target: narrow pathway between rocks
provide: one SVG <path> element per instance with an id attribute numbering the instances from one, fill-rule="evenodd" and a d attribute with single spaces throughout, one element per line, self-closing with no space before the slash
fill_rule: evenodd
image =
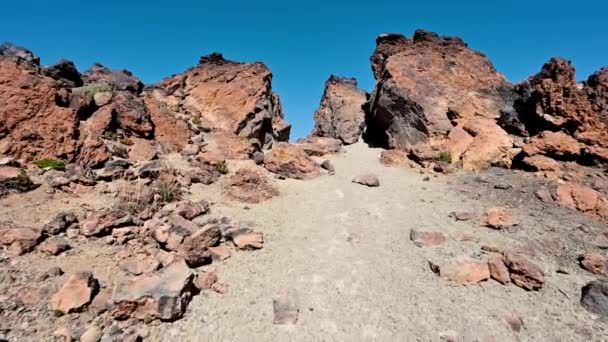
<path id="1" fill-rule="evenodd" d="M 263 249 L 252 253 L 234 253 L 231 259 L 218 265 L 220 278 L 230 286 L 227 294 L 206 293 L 194 298 L 184 318 L 174 323 L 160 325 L 152 330 L 151 339 L 159 341 L 277 341 L 440 340 L 440 336 L 457 336 L 463 341 L 494 337 L 496 341 L 551 339 L 580 340 L 579 330 L 588 328 L 589 315 L 578 304 L 577 292 L 583 280 L 548 276 L 546 286 L 539 292 L 527 292 L 515 286 L 504 286 L 492 280 L 469 286 L 455 285 L 437 277 L 429 268 L 429 260 L 441 260 L 460 255 L 476 256 L 481 253 L 479 243 L 460 240 L 468 234 L 483 241 L 507 245 L 513 237 L 503 232 L 478 227 L 472 222 L 456 222 L 447 215 L 452 211 L 485 209 L 491 204 L 470 200 L 449 188 L 450 177 L 425 179 L 415 170 L 383 167 L 378 160 L 380 151 L 359 143 L 346 148 L 346 152 L 333 159 L 337 175 L 320 177 L 310 181 L 278 180 L 281 196 L 246 210 L 241 207 L 214 206 L 216 212 L 245 221 L 264 232 L 266 241 Z M 294 288 L 299 295 L 300 311 L 298 323 L 292 326 L 273 325 L 273 297 L 278 288 Z M 418 248 L 409 239 L 410 229 L 430 229 L 443 232 L 449 239 L 443 246 Z M 351 182 L 353 177 L 368 172 L 378 174 L 381 184 L 379 188 L 368 188 Z M 504 317 L 514 310 L 525 318 L 525 328 L 519 334 L 510 329 Z M 567 299 L 557 288 L 572 294 Z"/>

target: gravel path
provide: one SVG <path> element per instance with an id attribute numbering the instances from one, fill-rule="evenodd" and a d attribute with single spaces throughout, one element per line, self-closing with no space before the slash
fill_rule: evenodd
<path id="1" fill-rule="evenodd" d="M 337 175 L 320 177 L 311 181 L 277 180 L 281 193 L 279 197 L 246 210 L 241 206 L 214 206 L 217 212 L 242 221 L 248 221 L 265 233 L 265 247 L 260 251 L 236 253 L 219 266 L 220 279 L 230 285 L 226 295 L 211 293 L 195 296 L 183 320 L 153 328 L 151 338 L 158 341 L 333 341 L 386 340 L 439 341 L 442 335 L 457 336 L 459 341 L 490 341 L 492 336 L 498 341 L 601 340 L 608 338 L 605 327 L 578 305 L 580 287 L 591 277 L 577 271 L 569 275 L 555 273 L 555 266 L 540 257 L 533 260 L 547 271 L 547 282 L 540 292 L 527 292 L 514 286 L 503 286 L 493 280 L 470 286 L 454 285 L 440 279 L 429 270 L 428 261 L 463 255 L 487 258 L 479 248 L 484 242 L 498 245 L 517 246 L 520 242 L 516 235 L 478 227 L 472 222 L 454 222 L 448 215 L 450 211 L 471 210 L 479 212 L 492 204 L 476 201 L 450 189 L 450 177 L 425 179 L 416 170 L 383 167 L 378 160 L 380 151 L 358 144 L 348 147 L 346 152 L 333 159 Z M 276 326 L 272 324 L 273 316 L 272 297 L 280 287 L 294 288 L 298 292 L 301 310 L 298 323 L 293 326 Z M 409 233 L 412 228 L 439 230 L 448 236 L 447 243 L 439 247 L 417 248 L 410 242 Z M 378 174 L 381 184 L 379 188 L 369 188 L 350 182 L 354 176 L 369 172 Z M 503 317 L 514 311 L 523 317 L 525 324 L 521 333 L 512 332 Z M 479 241 L 460 241 L 467 233 Z"/>

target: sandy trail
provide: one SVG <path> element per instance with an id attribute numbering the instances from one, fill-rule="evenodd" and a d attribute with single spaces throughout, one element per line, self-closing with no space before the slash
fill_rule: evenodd
<path id="1" fill-rule="evenodd" d="M 424 176 L 413 170 L 383 167 L 378 160 L 380 151 L 358 144 L 347 147 L 347 152 L 333 159 L 337 175 L 320 177 L 311 181 L 284 180 L 279 182 L 281 196 L 245 210 L 240 207 L 216 206 L 216 212 L 244 221 L 248 221 L 265 233 L 266 245 L 261 251 L 234 253 L 231 259 L 219 265 L 220 278 L 230 286 L 226 295 L 211 293 L 195 297 L 183 320 L 153 329 L 151 339 L 161 341 L 206 341 L 210 340 L 259 341 L 439 340 L 442 333 L 458 336 L 464 342 L 493 336 L 498 340 L 554 340 L 581 340 L 580 332 L 591 329 L 588 314 L 578 304 L 578 292 L 585 276 L 553 277 L 550 273 L 543 291 L 531 293 L 512 286 L 505 287 L 493 281 L 471 286 L 454 285 L 437 278 L 429 269 L 428 262 L 459 255 L 480 256 L 480 243 L 459 241 L 465 233 L 496 244 L 517 244 L 515 238 L 505 233 L 477 227 L 471 222 L 457 223 L 448 217 L 449 212 L 463 209 L 480 211 L 489 204 L 467 199 L 456 191 L 450 191 L 447 177 L 423 181 Z M 281 286 L 295 288 L 298 292 L 301 309 L 298 324 L 290 327 L 273 325 L 272 296 Z M 417 248 L 410 242 L 409 233 L 411 228 L 439 230 L 448 236 L 448 243 L 434 248 Z M 380 188 L 368 188 L 351 182 L 353 177 L 364 172 L 375 172 L 381 180 Z M 525 318 L 525 329 L 518 334 L 510 330 L 503 317 L 514 309 Z M 542 267 L 551 268 L 537 261 Z"/>

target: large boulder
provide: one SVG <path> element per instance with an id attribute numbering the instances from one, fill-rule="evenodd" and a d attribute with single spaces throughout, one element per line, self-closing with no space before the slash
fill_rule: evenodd
<path id="1" fill-rule="evenodd" d="M 353 78 L 343 78 L 331 75 L 325 84 L 325 88 L 319 109 L 315 112 L 314 116 L 316 124 L 312 133 L 313 136 L 327 137 L 339 139 L 345 144 L 351 144 L 357 142 L 362 133 L 365 122 L 365 115 L 363 107 L 367 100 L 367 96 L 366 92 L 357 88 L 357 81 Z"/>
<path id="2" fill-rule="evenodd" d="M 285 143 L 280 143 L 275 145 L 273 149 L 266 155 L 264 165 L 267 170 L 271 172 L 287 178 L 304 179 L 314 178 L 320 175 L 320 168 L 306 153 L 306 152 L 296 145 Z"/>
<path id="3" fill-rule="evenodd" d="M 0 221 L 0 245 L 4 246 L 11 254 L 20 255 L 30 251 L 41 241 L 43 237 L 40 229 L 33 228 L 31 227 L 21 226 L 9 221 Z"/>
<path id="4" fill-rule="evenodd" d="M 19 46 L 14 45 L 9 42 L 4 42 L 0 47 L 0 56 L 4 56 L 22 60 L 30 63 L 36 65 L 40 65 L 40 58 L 34 54 L 34 53 L 27 49 Z"/>
<path id="5" fill-rule="evenodd" d="M 157 319 L 171 321 L 182 317 L 196 289 L 193 283 L 194 275 L 183 260 L 175 260 L 158 274 L 138 277 L 117 286 L 113 294 L 113 299 L 114 306 L 111 311 L 112 316 L 118 319 L 136 318 L 141 320 L 148 319 Z"/>
<path id="6" fill-rule="evenodd" d="M 97 280 L 91 272 L 86 271 L 72 274 L 60 290 L 54 294 L 49 303 L 50 309 L 56 312 L 63 314 L 78 311 L 91 302 L 94 297 L 99 291 L 99 284 Z"/>
<path id="7" fill-rule="evenodd" d="M 370 109 L 366 119 L 367 128 L 366 139 L 375 144 L 385 147 L 405 149 L 411 144 L 427 140 L 429 136 L 446 134 L 452 127 L 451 119 L 479 116 L 490 118 L 499 118 L 501 110 L 508 108 L 514 94 L 511 86 L 502 75 L 498 73 L 487 57 L 481 53 L 471 49 L 459 38 L 441 37 L 434 33 L 418 30 L 412 39 L 397 35 L 390 35 L 378 39 L 377 51 L 372 55 L 372 63 L 378 82 L 369 102 Z"/>
<path id="8" fill-rule="evenodd" d="M 264 174 L 256 169 L 244 168 L 238 170 L 235 174 L 229 177 L 223 191 L 226 196 L 231 199 L 247 203 L 259 203 L 279 195 L 279 191 L 267 178 Z"/>
<path id="9" fill-rule="evenodd" d="M 272 73 L 263 63 L 242 63 L 226 60 L 218 53 L 202 57 L 199 64 L 183 73 L 166 79 L 151 88 L 150 93 L 158 100 L 166 104 L 168 108 L 177 114 L 190 118 L 203 128 L 226 131 L 248 140 L 262 147 L 270 147 L 274 141 L 288 140 L 290 127 L 284 123 L 282 108 L 278 97 L 272 90 L 271 85 Z"/>
<path id="10" fill-rule="evenodd" d="M 111 70 L 101 64 L 96 63 L 81 76 L 85 84 L 89 85 L 94 84 L 104 84 L 109 86 L 116 91 L 126 91 L 138 94 L 142 91 L 144 86 L 143 83 L 128 70 Z"/>
<path id="11" fill-rule="evenodd" d="M 44 76 L 36 65 L 26 63 L 20 58 L 10 58 L 0 53 L 0 154 L 10 155 L 28 162 L 38 159 L 47 158 L 62 158 L 69 159 L 73 158 L 76 152 L 76 138 L 78 134 L 78 118 L 75 111 L 58 105 L 60 87 L 52 78 Z"/>

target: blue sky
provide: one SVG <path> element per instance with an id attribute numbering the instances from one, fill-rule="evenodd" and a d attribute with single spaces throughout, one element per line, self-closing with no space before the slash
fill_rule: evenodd
<path id="1" fill-rule="evenodd" d="M 326 1 L 314 0 L 294 2 L 272 0 L 262 1 L 168 1 L 150 0 L 60 1 L 38 0 L 21 1 L 3 0 L 0 5 L 0 39 L 30 48 L 42 58 L 43 64 L 50 64 L 63 57 L 75 61 L 81 72 L 97 61 L 110 67 L 130 69 L 146 83 L 152 83 L 196 64 L 200 55 L 216 51 L 222 52 L 227 58 L 244 61 L 264 61 L 274 73 L 273 87 L 280 94 L 288 120 L 294 125 L 293 137 L 305 136 L 313 126 L 312 116 L 319 102 L 324 82 L 330 74 L 356 77 L 361 87 L 370 91 L 374 84 L 368 57 L 374 49 L 376 35 L 382 32 L 400 32 L 410 36 L 416 28 L 423 28 L 447 35 L 460 35 L 474 48 L 487 54 L 498 69 L 513 81 L 519 81 L 538 71 L 541 65 L 552 56 L 561 56 L 573 60 L 580 80 L 608 63 L 608 26 L 606 22 L 608 5 L 601 1 L 528 0 L 414 1 Z"/>

